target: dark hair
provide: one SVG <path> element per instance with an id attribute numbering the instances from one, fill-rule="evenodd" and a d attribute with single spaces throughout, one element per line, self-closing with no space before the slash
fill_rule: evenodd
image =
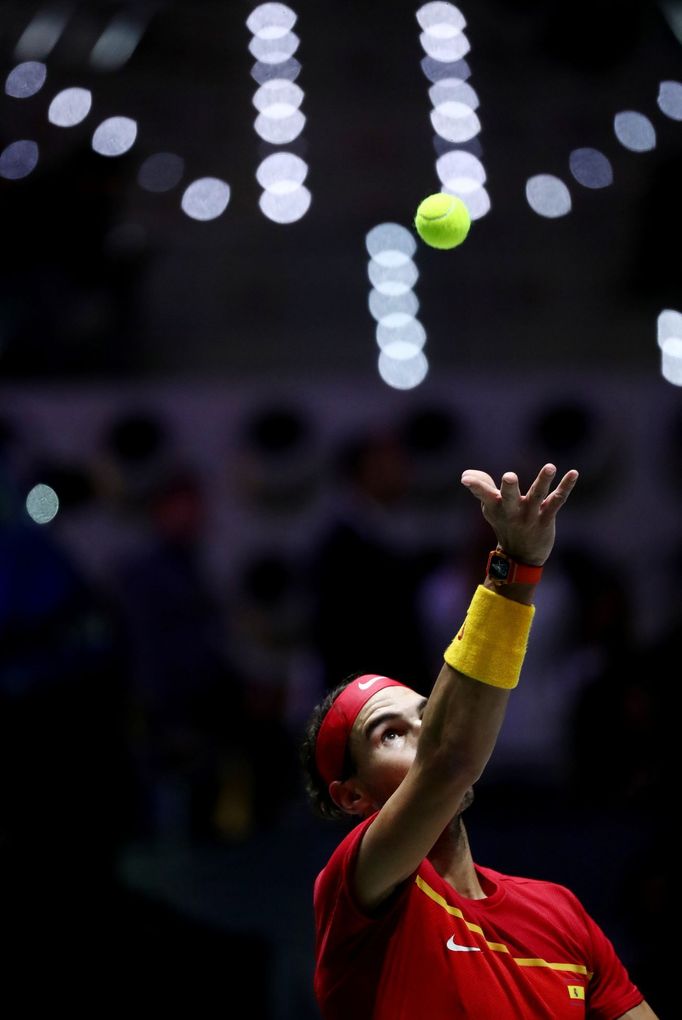
<path id="1" fill-rule="evenodd" d="M 318 771 L 315 760 L 316 743 L 320 728 L 327 714 L 335 700 L 352 681 L 363 674 L 353 673 L 332 689 L 313 710 L 309 718 L 299 749 L 299 758 L 303 769 L 305 790 L 310 800 L 314 812 L 325 819 L 347 819 L 346 813 L 335 804 L 328 792 L 328 785 Z M 355 770 L 355 765 L 348 745 L 346 749 L 342 773 L 338 778 L 344 780 L 352 776 Z"/>

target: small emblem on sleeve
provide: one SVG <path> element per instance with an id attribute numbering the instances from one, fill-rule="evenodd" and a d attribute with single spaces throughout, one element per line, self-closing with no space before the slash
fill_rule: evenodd
<path id="1" fill-rule="evenodd" d="M 569 997 L 572 999 L 579 1000 L 585 1000 L 585 990 L 584 986 L 580 985 L 567 985 Z"/>

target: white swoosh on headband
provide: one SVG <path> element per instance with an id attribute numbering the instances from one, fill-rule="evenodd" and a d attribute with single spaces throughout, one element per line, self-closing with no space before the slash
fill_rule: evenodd
<path id="1" fill-rule="evenodd" d="M 466 946 L 460 945 L 454 942 L 454 936 L 451 936 L 446 944 L 448 949 L 452 951 L 481 951 L 479 947 L 473 946 Z"/>
<path id="2" fill-rule="evenodd" d="M 387 678 L 383 676 L 376 676 L 371 679 L 363 683 L 358 683 L 358 688 L 362 690 L 366 690 L 367 689 L 379 680 Z"/>

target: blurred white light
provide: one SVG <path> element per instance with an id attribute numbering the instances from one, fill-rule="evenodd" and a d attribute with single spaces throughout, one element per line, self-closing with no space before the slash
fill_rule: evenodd
<path id="1" fill-rule="evenodd" d="M 258 61 L 252 66 L 251 75 L 259 84 L 263 84 L 271 80 L 277 79 L 281 80 L 284 79 L 292 82 L 296 80 L 301 70 L 301 65 L 297 58 L 292 58 L 283 63 L 275 64 L 269 64 Z"/>
<path id="2" fill-rule="evenodd" d="M 373 286 L 382 294 L 400 294 L 413 288 L 419 276 L 418 270 L 414 262 L 409 258 L 398 267 L 385 267 L 372 258 L 368 265 L 368 276 Z"/>
<path id="3" fill-rule="evenodd" d="M 380 326 L 388 330 L 407 330 L 412 322 L 416 322 L 414 315 L 408 312 L 392 312 L 378 321 L 378 328 Z"/>
<path id="4" fill-rule="evenodd" d="M 470 51 L 470 44 L 465 34 L 460 32 L 453 38 L 440 38 L 424 31 L 420 36 L 420 42 L 425 53 L 433 59 L 442 63 L 452 63 L 460 60 Z"/>
<path id="5" fill-rule="evenodd" d="M 35 523 L 46 524 L 53 520 L 59 509 L 59 500 L 55 490 L 45 484 L 37 484 L 28 493 L 25 504 L 27 513 Z"/>
<path id="6" fill-rule="evenodd" d="M 307 118 L 298 110 L 289 107 L 286 112 L 282 110 L 275 111 L 270 110 L 267 115 L 259 114 L 254 123 L 255 132 L 264 140 L 273 145 L 288 144 L 297 138 L 303 130 Z M 272 116 L 273 112 L 277 112 L 277 116 Z"/>
<path id="7" fill-rule="evenodd" d="M 31 140 L 19 140 L 8 145 L 0 154 L 0 177 L 11 180 L 17 180 L 25 177 L 32 172 L 37 164 L 39 156 L 39 151 L 37 143 Z"/>
<path id="8" fill-rule="evenodd" d="M 436 60 L 432 57 L 427 55 L 421 61 L 421 68 L 426 78 L 430 81 L 435 83 L 441 80 L 457 78 L 463 80 L 467 80 L 471 75 L 471 70 L 466 60 L 462 59 L 450 63 Z"/>
<path id="9" fill-rule="evenodd" d="M 426 333 L 424 327 L 418 319 L 411 317 L 401 326 L 392 328 L 383 321 L 378 323 L 376 329 L 376 340 L 379 348 L 383 350 L 391 347 L 391 345 L 400 342 L 411 345 L 415 352 L 422 349 L 426 341 Z"/>
<path id="10" fill-rule="evenodd" d="M 484 187 L 479 180 L 471 177 L 451 177 L 442 181 L 442 192 L 450 194 L 462 198 L 469 197 Z"/>
<path id="11" fill-rule="evenodd" d="M 434 107 L 438 107 L 448 102 L 460 103 L 475 111 L 480 105 L 480 100 L 475 90 L 466 82 L 459 79 L 445 78 L 431 86 L 429 90 L 429 97 Z"/>
<path id="12" fill-rule="evenodd" d="M 452 191 L 448 188 L 444 190 L 448 193 L 455 194 L 463 200 L 467 207 L 471 220 L 474 221 L 483 217 L 491 209 L 491 203 L 489 195 L 484 186 L 479 186 L 471 192 L 456 192 Z"/>
<path id="13" fill-rule="evenodd" d="M 662 112 L 671 119 L 678 121 L 682 121 L 682 83 L 675 81 L 662 81 L 659 86 L 659 91 L 657 99 L 657 104 Z"/>
<path id="14" fill-rule="evenodd" d="M 149 156 L 141 165 L 137 175 L 138 184 L 147 191 L 159 193 L 169 191 L 177 185 L 181 179 L 184 172 L 184 159 L 174 153 L 161 152 Z"/>
<path id="15" fill-rule="evenodd" d="M 672 309 L 665 309 L 659 315 L 657 319 L 657 340 L 659 347 L 663 347 L 664 342 L 668 339 L 673 338 L 682 339 L 682 313 Z"/>
<path id="16" fill-rule="evenodd" d="M 143 36 L 148 19 L 135 18 L 128 13 L 122 13 L 114 16 L 102 33 L 92 49 L 89 60 L 91 66 L 100 71 L 112 71 L 120 68 L 129 60 Z"/>
<path id="17" fill-rule="evenodd" d="M 365 242 L 367 250 L 371 257 L 384 266 L 395 266 L 402 265 L 414 255 L 417 245 L 414 235 L 408 229 L 397 223 L 387 222 L 373 228 L 367 233 Z"/>
<path id="18" fill-rule="evenodd" d="M 227 206 L 230 198 L 230 189 L 228 184 L 218 178 L 206 177 L 193 181 L 185 190 L 182 196 L 181 203 L 182 210 L 191 218 L 202 221 L 206 221 L 214 219 L 221 215 Z"/>
<path id="19" fill-rule="evenodd" d="M 18 65 L 10 71 L 5 84 L 5 91 L 7 95 L 16 98 L 27 98 L 33 96 L 42 88 L 47 76 L 47 69 L 44 63 L 37 61 L 27 61 Z"/>
<path id="20" fill-rule="evenodd" d="M 415 345 L 405 340 L 392 340 L 384 345 L 381 349 L 387 358 L 400 361 L 414 358 L 423 347 Z"/>
<path id="21" fill-rule="evenodd" d="M 466 25 L 466 21 L 460 10 L 451 3 L 443 2 L 431 2 L 421 6 L 416 13 L 417 20 L 421 28 L 425 30 L 431 30 L 442 25 L 448 26 L 457 31 L 461 31 Z"/>
<path id="22" fill-rule="evenodd" d="M 379 374 L 385 383 L 393 388 L 404 390 L 412 389 L 423 381 L 428 371 L 428 362 L 423 352 L 419 351 L 411 357 L 404 359 L 398 359 L 387 356 L 385 352 L 381 351 L 378 361 Z"/>
<path id="23" fill-rule="evenodd" d="M 52 124 L 62 127 L 73 127 L 83 121 L 90 111 L 92 104 L 92 95 L 89 89 L 77 87 L 71 87 L 60 92 L 53 98 L 48 109 L 48 119 Z"/>
<path id="24" fill-rule="evenodd" d="M 256 171 L 256 178 L 263 189 L 278 194 L 289 193 L 296 190 L 305 180 L 308 173 L 308 164 L 301 158 L 293 153 L 285 152 L 278 152 L 270 155 L 263 160 Z"/>
<path id="25" fill-rule="evenodd" d="M 682 386 L 682 338 L 674 337 L 670 337 L 663 342 L 661 353 L 661 369 L 663 377 L 669 382 L 677 386 Z"/>
<path id="26" fill-rule="evenodd" d="M 593 189 L 605 188 L 613 183 L 613 170 L 610 162 L 604 154 L 593 148 L 579 148 L 571 152 L 569 159 L 570 170 L 575 179 L 583 186 Z"/>
<path id="27" fill-rule="evenodd" d="M 257 61 L 272 65 L 284 63 L 294 55 L 300 43 L 299 37 L 294 32 L 290 32 L 276 39 L 265 39 L 258 36 L 253 37 L 249 44 L 249 50 Z"/>
<path id="28" fill-rule="evenodd" d="M 274 222 L 285 224 L 297 221 L 303 217 L 310 207 L 311 201 L 311 192 L 304 186 L 300 186 L 295 190 L 282 195 L 271 190 L 264 191 L 259 200 L 260 207 L 264 215 Z"/>
<path id="29" fill-rule="evenodd" d="M 432 143 L 435 151 L 438 157 L 442 156 L 454 150 L 456 144 L 448 142 L 435 133 L 432 137 Z M 483 148 L 479 137 L 477 136 L 462 144 L 457 148 L 470 153 L 480 159 L 483 153 Z"/>
<path id="30" fill-rule="evenodd" d="M 369 293 L 369 309 L 371 314 L 376 321 L 382 321 L 386 316 L 397 313 L 409 315 L 415 317 L 419 308 L 419 302 L 413 291 L 408 291 L 400 295 L 384 295 L 374 288 Z"/>
<path id="31" fill-rule="evenodd" d="M 285 79 L 278 78 L 267 81 L 256 92 L 252 101 L 257 110 L 267 116 L 278 117 L 288 116 L 300 106 L 304 96 L 303 90 L 297 85 Z"/>
<path id="32" fill-rule="evenodd" d="M 483 165 L 475 155 L 465 150 L 450 150 L 436 160 L 436 171 L 442 183 L 461 181 L 473 181 L 483 185 L 486 180 L 486 172 Z"/>
<path id="33" fill-rule="evenodd" d="M 58 41 L 71 14 L 72 4 L 63 5 L 39 11 L 30 22 L 18 40 L 14 51 L 17 58 L 32 59 L 43 59 L 48 56 Z"/>
<path id="34" fill-rule="evenodd" d="M 290 32 L 297 20 L 297 14 L 287 6 L 281 3 L 265 3 L 256 7 L 248 17 L 246 24 L 252 34 L 257 35 L 263 32 L 267 32 L 274 28 L 284 33 Z"/>
<path id="35" fill-rule="evenodd" d="M 468 141 L 480 132 L 481 124 L 475 112 L 465 105 L 460 103 L 448 102 L 431 111 L 430 117 L 433 128 L 439 136 L 450 142 L 460 144 Z"/>
<path id="36" fill-rule="evenodd" d="M 137 125 L 134 119 L 121 116 L 115 116 L 105 120 L 95 130 L 92 140 L 92 148 L 101 155 L 112 157 L 120 156 L 129 150 L 134 144 L 137 134 Z"/>
<path id="37" fill-rule="evenodd" d="M 634 111 L 624 111 L 617 114 L 614 119 L 614 131 L 620 143 L 626 148 L 632 151 L 639 152 L 650 151 L 656 147 L 656 134 L 654 126 L 646 116 Z"/>
<path id="38" fill-rule="evenodd" d="M 525 190 L 527 201 L 531 208 L 538 214 L 548 218 L 556 218 L 568 214 L 572 207 L 570 193 L 566 185 L 557 177 L 547 174 L 540 174 L 528 179 Z"/>

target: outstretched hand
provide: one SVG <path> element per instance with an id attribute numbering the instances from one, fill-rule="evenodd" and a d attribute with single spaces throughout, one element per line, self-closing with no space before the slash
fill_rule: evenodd
<path id="1" fill-rule="evenodd" d="M 495 532 L 499 546 L 511 557 L 523 563 L 541 565 L 546 561 L 552 549 L 555 538 L 555 520 L 557 512 L 567 499 L 578 478 L 578 470 L 569 470 L 554 489 L 550 491 L 556 472 L 554 464 L 545 464 L 525 495 L 521 495 L 517 474 L 505 471 L 498 489 L 490 474 L 469 468 L 463 472 L 461 481 L 481 503 L 483 514 Z"/>

